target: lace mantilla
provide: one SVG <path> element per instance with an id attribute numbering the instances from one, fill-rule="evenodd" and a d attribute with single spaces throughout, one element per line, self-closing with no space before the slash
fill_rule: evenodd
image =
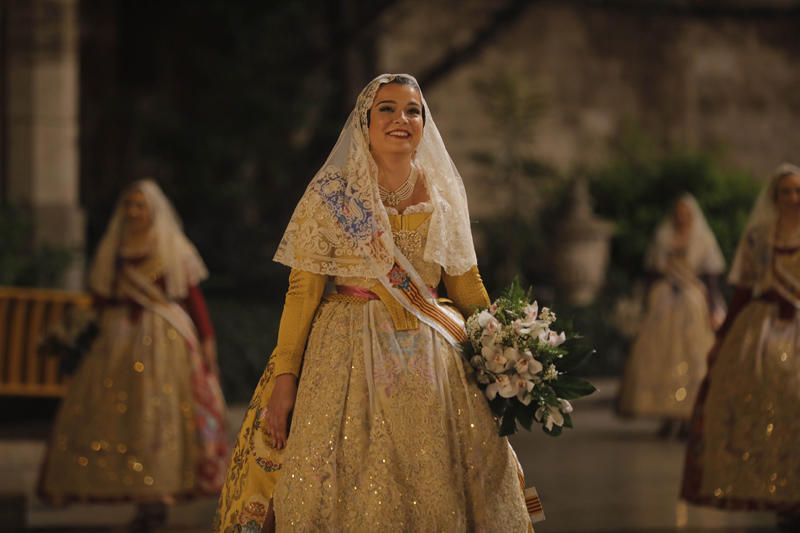
<path id="1" fill-rule="evenodd" d="M 414 79 L 408 75 L 384 74 L 371 81 L 360 94 L 337 142 L 322 169 L 315 175 L 297 206 L 275 255 L 275 260 L 294 268 L 325 275 L 375 278 L 387 272 L 394 263 L 394 242 L 387 211 L 381 202 L 377 182 L 378 169 L 369 151 L 367 113 L 380 86 L 400 77 Z M 423 97 L 426 114 L 426 123 L 414 163 L 422 172 L 429 191 L 431 219 L 423 255 L 425 260 L 439 265 L 452 275 L 461 274 L 476 264 L 466 197 L 461 178 L 446 149 Z"/>

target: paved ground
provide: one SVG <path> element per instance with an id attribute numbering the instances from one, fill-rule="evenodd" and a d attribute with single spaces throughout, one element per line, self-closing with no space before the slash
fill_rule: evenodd
<path id="1" fill-rule="evenodd" d="M 657 423 L 645 421 L 622 421 L 613 416 L 610 408 L 615 386 L 614 381 L 599 381 L 600 392 L 595 399 L 576 403 L 575 428 L 556 439 L 539 432 L 518 434 L 512 440 L 531 484 L 535 484 L 542 498 L 547 520 L 536 526 L 537 533 L 606 531 L 629 532 L 752 532 L 773 531 L 773 516 L 767 513 L 725 513 L 687 506 L 677 501 L 683 455 L 683 443 L 676 441 L 663 441 L 655 437 Z M 47 508 L 35 500 L 32 493 L 44 446 L 42 437 L 46 430 L 34 424 L 27 427 L 18 422 L 14 427 L 0 428 L 0 497 L 22 491 L 30 495 L 24 514 L 28 531 L 86 533 L 122 532 L 135 511 L 132 506 L 73 506 L 63 509 Z M 171 510 L 169 524 L 162 532 L 188 533 L 207 532 L 214 511 L 215 501 L 208 500 L 178 506 Z M 9 531 L 10 521 L 3 518 L 15 512 L 22 514 L 22 505 L 6 498 L 0 501 L 0 531 Z M 237 428 L 244 411 L 241 406 L 231 410 L 231 426 Z"/>

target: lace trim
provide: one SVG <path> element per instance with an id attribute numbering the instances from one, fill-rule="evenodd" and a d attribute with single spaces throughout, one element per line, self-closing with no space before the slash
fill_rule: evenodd
<path id="1" fill-rule="evenodd" d="M 435 210 L 432 201 L 425 201 L 406 207 L 401 214 L 396 208 L 387 206 L 385 207 L 387 214 L 392 215 L 407 215 L 417 213 L 431 213 Z"/>

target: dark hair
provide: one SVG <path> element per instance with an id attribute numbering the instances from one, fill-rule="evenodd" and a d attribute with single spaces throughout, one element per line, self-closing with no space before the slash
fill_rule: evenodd
<path id="1" fill-rule="evenodd" d="M 385 85 L 394 84 L 400 85 L 409 86 L 417 90 L 421 95 L 421 90 L 417 82 L 413 79 L 409 77 L 403 76 L 397 76 L 390 81 L 385 83 L 381 84 L 381 86 Z M 426 122 L 426 111 L 425 106 L 423 103 L 421 106 L 422 110 L 421 111 L 422 115 L 423 125 L 424 126 Z M 367 109 L 367 126 L 370 127 L 371 115 L 371 109 Z"/>

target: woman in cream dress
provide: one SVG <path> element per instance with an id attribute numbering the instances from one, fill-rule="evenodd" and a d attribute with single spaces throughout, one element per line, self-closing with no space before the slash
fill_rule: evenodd
<path id="1" fill-rule="evenodd" d="M 718 335 L 719 341 L 710 354 L 709 372 L 695 407 L 688 446 L 682 493 L 688 502 L 730 509 L 772 510 L 780 512 L 789 530 L 797 531 L 800 506 L 800 376 L 800 273 L 800 167 L 781 165 L 758 200 L 739 245 L 729 279 L 735 290 L 729 314 Z"/>
<path id="2" fill-rule="evenodd" d="M 221 487 L 228 458 L 224 427 L 225 407 L 218 381 L 214 333 L 198 283 L 207 276 L 206 266 L 183 232 L 176 214 L 159 187 L 151 179 L 134 182 L 123 194 L 94 258 L 89 281 L 98 314 L 99 335 L 78 368 L 57 416 L 40 478 L 39 493 L 46 502 L 138 502 L 139 512 L 132 529 L 147 530 L 166 520 L 166 506 L 179 498 L 216 495 Z"/>
<path id="3" fill-rule="evenodd" d="M 719 325 L 723 306 L 717 290 L 716 278 L 724 272 L 725 263 L 717 242 L 694 196 L 685 194 L 675 202 L 672 212 L 659 226 L 647 255 L 646 266 L 648 273 L 656 278 L 650 285 L 646 312 L 626 364 L 619 401 L 619 409 L 623 415 L 656 417 L 665 420 L 661 433 L 669 433 L 672 422 L 688 422 L 698 389 L 706 371 L 706 356 L 714 341 L 714 324 Z"/>
<path id="4" fill-rule="evenodd" d="M 277 345 L 245 417 L 215 522 L 215 532 L 254 532 L 272 529 L 273 511 L 278 531 L 453 531 L 524 532 L 532 529 L 526 506 L 519 463 L 507 440 L 500 437 L 484 396 L 468 376 L 457 345 L 465 336 L 462 316 L 490 303 L 477 270 L 463 186 L 414 79 L 407 75 L 381 75 L 364 88 L 331 155 L 310 184 L 293 215 L 275 258 L 292 269 Z M 445 285 L 451 306 L 435 296 L 441 281 Z M 287 417 L 291 410 L 291 432 L 287 432 Z M 324 295 L 326 283 L 335 288 Z"/>

